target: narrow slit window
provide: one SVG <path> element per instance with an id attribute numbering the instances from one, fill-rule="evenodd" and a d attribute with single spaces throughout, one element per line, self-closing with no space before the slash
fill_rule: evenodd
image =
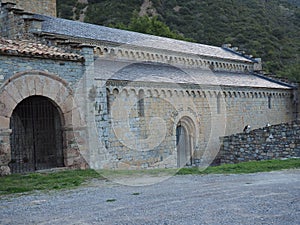
<path id="1" fill-rule="evenodd" d="M 268 96 L 268 108 L 271 109 L 272 107 L 272 105 L 271 96 Z"/>
<path id="2" fill-rule="evenodd" d="M 217 114 L 221 114 L 221 97 L 220 92 L 217 96 Z"/>
<path id="3" fill-rule="evenodd" d="M 138 94 L 138 116 L 143 117 L 144 117 L 144 91 L 142 90 L 140 90 Z"/>
<path id="4" fill-rule="evenodd" d="M 110 104 L 111 106 L 110 101 L 110 90 L 108 89 L 106 89 L 106 93 L 107 107 L 107 112 L 109 115 L 110 111 Z"/>

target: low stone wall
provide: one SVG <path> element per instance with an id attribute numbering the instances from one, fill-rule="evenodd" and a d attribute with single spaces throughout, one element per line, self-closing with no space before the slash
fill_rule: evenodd
<path id="1" fill-rule="evenodd" d="M 297 122 L 280 124 L 253 130 L 248 133 L 243 133 L 235 134 L 230 136 L 222 137 L 221 140 L 222 143 L 219 154 L 216 160 L 218 162 L 221 164 L 230 163 L 235 163 L 256 160 L 264 160 L 296 157 L 300 157 L 300 121 Z"/>

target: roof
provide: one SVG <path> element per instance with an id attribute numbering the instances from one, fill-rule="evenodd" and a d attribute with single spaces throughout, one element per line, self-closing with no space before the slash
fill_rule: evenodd
<path id="1" fill-rule="evenodd" d="M 272 81 L 256 75 L 255 74 L 245 73 L 219 72 L 209 70 L 205 69 L 193 69 L 183 70 L 179 68 L 169 65 L 153 63 L 135 63 L 124 67 L 116 72 L 108 79 L 113 80 L 121 80 L 143 82 L 168 83 L 183 84 L 188 84 L 220 86 L 243 87 L 268 88 L 277 89 L 291 89 L 291 86 Z"/>
<path id="2" fill-rule="evenodd" d="M 63 19 L 40 15 L 35 15 L 35 18 L 43 20 L 42 25 L 42 32 L 82 38 L 113 43 L 138 46 L 179 52 L 181 53 L 194 54 L 202 56 L 242 61 L 245 62 L 252 62 L 254 61 L 241 55 L 227 50 L 224 48 L 200 44 L 183 41 L 162 37 L 117 29 L 96 25 Z"/>
<path id="3" fill-rule="evenodd" d="M 11 40 L 5 39 L 0 37 L 0 54 L 6 54 L 20 56 L 29 56 L 33 57 L 52 58 L 56 59 L 73 60 L 81 60 L 85 59 L 80 55 L 71 53 L 68 53 L 61 49 L 56 47 L 49 47 L 49 46 L 38 43 L 31 42 L 27 40 Z"/>

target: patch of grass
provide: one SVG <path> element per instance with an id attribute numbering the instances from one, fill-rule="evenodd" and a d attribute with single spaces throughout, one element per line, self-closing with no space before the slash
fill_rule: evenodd
<path id="1" fill-rule="evenodd" d="M 139 192 L 134 192 L 136 193 L 131 194 L 136 196 L 139 195 L 141 194 Z"/>
<path id="2" fill-rule="evenodd" d="M 113 178 L 123 177 L 140 176 L 171 176 L 175 174 L 176 174 L 177 169 L 150 169 L 146 170 L 102 170 L 96 171 L 104 177 Z"/>
<path id="3" fill-rule="evenodd" d="M 0 177 L 0 195 L 4 195 L 8 194 L 17 193 L 27 192 L 35 190 L 51 190 L 72 188 L 76 187 L 80 185 L 84 182 L 90 179 L 95 178 L 102 178 L 96 171 L 92 170 L 67 170 L 65 171 L 56 172 L 40 173 L 32 173 L 23 175 L 19 174 L 15 174 L 3 177 Z"/>
<path id="4" fill-rule="evenodd" d="M 115 202 L 117 200 L 115 199 L 107 199 L 106 202 Z"/>
<path id="5" fill-rule="evenodd" d="M 202 174 L 240 174 L 247 173 L 266 172 L 279 170 L 288 169 L 300 168 L 300 159 L 288 159 L 284 160 L 274 160 L 258 161 L 254 161 L 246 162 L 235 164 L 226 164 L 218 166 L 212 167 L 207 167 L 206 169 L 202 169 L 197 167 L 189 168 L 183 168 L 179 170 L 176 174 L 178 175 L 197 174 L 201 175 Z"/>
<path id="6" fill-rule="evenodd" d="M 175 174 L 179 175 L 192 174 L 235 174 L 248 173 L 265 172 L 286 169 L 300 168 L 300 159 L 288 159 L 286 160 L 277 160 L 257 161 L 247 162 L 236 164 L 226 164 L 219 166 L 202 169 L 197 167 L 191 168 L 183 168 L 178 171 L 175 169 L 165 169 L 143 170 L 102 170 L 98 172 L 91 170 L 69 170 L 57 172 L 38 173 L 24 174 L 26 175 L 16 174 L 3 177 L 0 177 L 0 196 L 10 194 L 28 192 L 36 190 L 52 190 L 65 189 L 77 187 L 87 181 L 94 178 L 97 179 L 102 179 L 107 176 L 111 177 L 112 176 L 141 176 L 145 175 L 150 176 L 174 175 Z M 138 195 L 141 193 L 134 193 L 131 195 Z"/>

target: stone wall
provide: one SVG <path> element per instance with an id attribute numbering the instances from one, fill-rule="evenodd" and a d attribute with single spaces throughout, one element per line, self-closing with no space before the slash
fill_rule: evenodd
<path id="1" fill-rule="evenodd" d="M 274 124 L 289 122 L 293 120 L 294 113 L 293 96 L 292 91 L 273 90 L 263 89 L 254 89 L 238 89 L 227 94 L 225 98 L 226 110 L 224 113 L 226 113 L 226 135 L 229 135 L 242 132 L 244 127 L 247 125 L 250 125 L 252 129 L 257 129 L 264 126 L 267 124 L 275 125 Z"/>
<path id="2" fill-rule="evenodd" d="M 292 123 L 284 123 L 276 125 L 271 126 L 267 126 L 259 129 L 253 130 L 248 133 L 243 133 L 235 134 L 230 136 L 222 137 L 222 143 L 218 159 L 221 164 L 228 163 L 235 163 L 256 160 L 266 160 L 275 159 L 296 157 L 300 157 L 300 122 L 294 122 Z"/>
<path id="3" fill-rule="evenodd" d="M 138 168 L 177 167 L 176 128 L 183 118 L 189 118 L 197 129 L 191 132 L 194 143 L 193 164 L 198 165 L 211 162 L 219 150 L 219 137 L 241 132 L 246 125 L 250 123 L 253 128 L 261 127 L 268 123 L 273 124 L 291 121 L 293 117 L 292 109 L 291 90 L 287 90 L 244 88 L 238 87 L 234 90 L 224 87 L 202 87 L 190 85 L 165 84 L 154 83 L 114 81 L 100 82 L 97 86 L 97 97 L 95 101 L 97 127 L 100 139 L 107 150 L 107 161 L 97 163 L 106 168 Z M 139 94 L 142 90 L 143 94 L 143 113 L 139 112 Z M 269 108 L 269 95 L 272 100 Z"/>
<path id="4" fill-rule="evenodd" d="M 5 54 L 0 56 L 0 82 L 1 86 L 0 95 L 0 176 L 5 175 L 10 173 L 9 164 L 11 158 L 10 139 L 10 135 L 14 131 L 10 129 L 10 118 L 13 111 L 18 104 L 23 100 L 31 96 L 37 95 L 46 97 L 56 105 L 60 114 L 62 121 L 63 150 L 64 158 L 64 165 L 69 167 L 82 168 L 87 168 L 88 164 L 82 154 L 88 151 L 86 124 L 86 119 L 82 111 L 87 109 L 81 107 L 83 98 L 80 87 L 85 85 L 84 83 L 86 79 L 82 79 L 85 74 L 88 61 L 76 61 L 47 58 L 23 56 L 14 56 Z M 82 55 L 88 54 L 92 56 L 92 47 L 90 52 L 86 49 L 82 49 Z"/>
<path id="5" fill-rule="evenodd" d="M 293 107 L 292 90 L 268 87 L 264 88 L 224 86 L 209 82 L 204 85 L 193 85 L 194 80 L 187 79 L 183 85 L 182 80 L 178 83 L 171 76 L 173 72 L 181 71 L 183 75 L 187 74 L 205 80 L 198 72 L 199 68 L 212 69 L 216 71 L 239 72 L 253 71 L 252 62 L 237 62 L 220 59 L 211 59 L 168 52 L 143 49 L 130 50 L 128 46 L 109 48 L 104 48 L 85 45 L 79 46 L 75 42 L 66 46 L 61 40 L 56 42 L 55 38 L 40 37 L 31 32 L 39 32 L 41 24 L 39 20 L 13 9 L 13 5 L 4 4 L 0 24 L 1 36 L 13 39 L 22 39 L 39 40 L 48 45 L 61 45 L 71 51 L 79 51 L 85 57 L 85 63 L 65 60 L 31 57 L 0 55 L 0 78 L 6 86 L 4 91 L 0 92 L 0 102 L 3 101 L 0 110 L 0 122 L 7 131 L 0 133 L 0 138 L 4 143 L 8 143 L 10 114 L 18 103 L 27 97 L 34 95 L 44 95 L 54 101 L 63 111 L 62 115 L 66 121 L 65 132 L 65 144 L 67 149 L 66 166 L 83 165 L 79 161 L 79 151 L 92 168 L 141 168 L 174 167 L 178 166 L 177 131 L 177 126 L 184 125 L 188 137 L 193 159 L 190 164 L 198 165 L 202 163 L 211 161 L 219 151 L 219 137 L 242 131 L 245 125 L 249 124 L 254 128 L 258 128 L 268 123 L 272 124 L 291 121 L 293 117 Z M 123 80 L 118 79 L 118 71 L 133 63 L 145 61 L 181 65 L 183 69 L 172 70 L 163 82 L 155 80 L 134 81 L 142 76 L 144 71 L 138 72 L 134 78 L 123 77 Z M 50 9 L 56 1 L 16 1 L 16 3 L 32 9 L 28 11 L 48 14 L 40 10 L 49 10 L 50 16 L 54 11 Z M 9 160 L 6 156 L 10 153 L 7 145 L 1 144 L 0 149 L 0 160 L 2 153 L 5 163 L 0 163 L 5 166 Z M 151 76 L 164 72 L 158 69 L 151 72 Z M 43 82 L 43 77 L 50 77 L 49 83 Z M 74 98 L 79 101 L 79 105 L 72 105 Z M 16 81 L 16 74 L 20 75 Z"/>
<path id="6" fill-rule="evenodd" d="M 44 15 L 56 16 L 51 14 L 56 13 L 56 12 L 51 13 L 47 13 L 47 10 L 49 10 L 51 2 L 49 1 L 42 1 L 35 0 L 33 1 L 29 0 L 23 1 L 19 0 L 21 1 L 17 1 L 19 5 L 16 6 L 15 4 L 9 2 L 0 4 L 1 15 L 0 18 L 0 29 L 1 33 L 0 36 L 10 39 L 14 39 L 23 40 L 21 39 L 30 40 L 39 40 L 43 39 L 35 34 L 41 32 L 42 22 L 40 19 L 35 18 L 35 16 L 30 14 L 33 12 Z M 20 4 L 22 7 L 24 3 L 24 10 L 20 10 Z M 46 12 L 42 11 L 46 9 Z"/>
<path id="7" fill-rule="evenodd" d="M 9 2 L 11 3 L 15 3 L 17 8 L 19 8 L 24 10 L 27 12 L 35 13 L 45 15 L 56 17 L 56 0 L 2 0 L 0 2 L 5 3 Z"/>
<path id="8" fill-rule="evenodd" d="M 5 55 L 0 55 L 1 64 L 0 65 L 0 79 L 4 80 L 8 79 L 15 74 L 22 72 L 31 71 L 33 70 L 46 71 L 49 73 L 55 74 L 57 75 L 71 84 L 71 86 L 76 84 L 82 76 L 84 72 L 83 66 L 81 62 L 70 61 L 58 60 L 45 59 L 29 57 L 21 57 Z"/>

